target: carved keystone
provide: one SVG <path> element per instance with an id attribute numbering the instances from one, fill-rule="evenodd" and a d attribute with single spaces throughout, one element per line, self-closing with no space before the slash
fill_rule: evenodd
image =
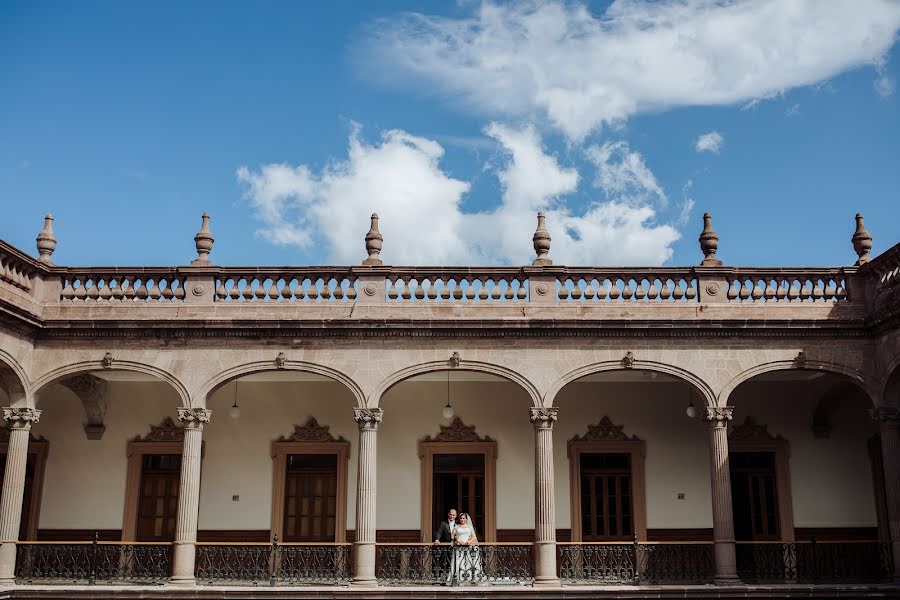
<path id="1" fill-rule="evenodd" d="M 286 356 L 284 352 L 279 352 L 275 359 L 275 364 L 276 368 L 281 369 L 285 368 L 286 360 Z"/>
<path id="2" fill-rule="evenodd" d="M 622 359 L 621 362 L 623 368 L 629 369 L 633 368 L 635 360 L 633 353 L 629 350 Z"/>

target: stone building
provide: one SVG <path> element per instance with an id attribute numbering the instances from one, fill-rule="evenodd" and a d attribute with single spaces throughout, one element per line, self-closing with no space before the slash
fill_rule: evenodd
<path id="1" fill-rule="evenodd" d="M 859 259 L 850 267 L 726 267 L 716 257 L 718 238 L 705 214 L 698 267 L 567 267 L 552 264 L 549 235 L 539 214 L 534 264 L 521 267 L 397 267 L 382 264 L 376 215 L 364 243 L 369 256 L 358 266 L 217 266 L 209 259 L 214 241 L 206 214 L 196 238 L 197 258 L 180 267 L 63 267 L 51 262 L 56 243 L 49 214 L 37 239 L 38 260 L 0 240 L 0 393 L 7 427 L 2 430 L 3 484 L 0 505 L 0 597 L 224 597 L 326 597 L 437 597 L 459 593 L 456 583 L 472 584 L 485 596 L 597 597 L 606 593 L 653 597 L 787 595 L 858 597 L 869 592 L 895 593 L 900 564 L 900 244 L 870 259 L 871 238 L 858 214 L 851 244 Z M 472 515 L 480 544 L 472 548 L 434 546 L 433 534 L 449 507 Z"/>

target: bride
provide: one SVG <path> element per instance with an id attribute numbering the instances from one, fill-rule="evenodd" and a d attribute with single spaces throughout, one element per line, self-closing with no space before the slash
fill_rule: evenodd
<path id="1" fill-rule="evenodd" d="M 473 521 L 468 513 L 461 513 L 458 518 L 457 524 L 452 533 L 454 547 L 450 572 L 448 576 L 448 584 L 453 585 L 464 583 L 479 583 L 483 578 L 483 571 L 477 537 Z"/>

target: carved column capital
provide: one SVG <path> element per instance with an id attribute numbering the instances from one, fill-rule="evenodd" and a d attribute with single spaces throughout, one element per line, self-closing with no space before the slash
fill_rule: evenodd
<path id="1" fill-rule="evenodd" d="M 380 408 L 354 408 L 354 418 L 361 430 L 377 430 L 379 424 L 382 420 L 383 414 L 383 410 Z"/>
<path id="2" fill-rule="evenodd" d="M 900 407 L 888 406 L 883 406 L 875 408 L 871 412 L 872 420 L 878 423 L 886 423 L 897 426 L 900 426 Z"/>
<path id="3" fill-rule="evenodd" d="M 710 427 L 716 428 L 721 427 L 727 427 L 728 422 L 732 420 L 733 416 L 734 407 L 728 406 L 724 407 L 706 407 L 706 413 L 704 419 Z"/>
<path id="4" fill-rule="evenodd" d="M 204 425 L 210 421 L 212 411 L 208 409 L 183 407 L 178 409 L 178 417 L 179 421 L 183 422 L 185 429 L 193 429 L 202 430 Z"/>
<path id="5" fill-rule="evenodd" d="M 530 420 L 536 429 L 552 429 L 553 425 L 557 420 L 558 416 L 558 407 L 530 407 Z"/>
<path id="6" fill-rule="evenodd" d="M 31 408 L 3 407 L 3 418 L 9 425 L 9 429 L 19 429 L 30 430 L 32 425 L 38 422 L 42 411 L 37 409 Z"/>

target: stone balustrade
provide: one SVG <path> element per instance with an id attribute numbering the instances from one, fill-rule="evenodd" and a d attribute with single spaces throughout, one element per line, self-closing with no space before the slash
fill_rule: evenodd
<path id="1" fill-rule="evenodd" d="M 780 303 L 811 302 L 845 302 L 850 300 L 845 280 L 846 274 L 844 269 L 838 268 L 771 269 L 749 268 L 735 268 L 726 276 L 727 288 L 726 301 L 743 303 L 752 302 Z"/>
<path id="2" fill-rule="evenodd" d="M 4 243 L 0 248 L 0 282 L 8 285 L 30 294 L 33 290 L 33 282 L 38 270 L 34 265 L 35 261 L 20 251 Z"/>
<path id="3" fill-rule="evenodd" d="M 565 275 L 557 276 L 558 297 L 561 302 L 599 303 L 606 302 L 697 302 L 696 275 L 691 268 L 672 269 L 652 268 L 628 269 L 567 268 Z"/>
<path id="4" fill-rule="evenodd" d="M 61 288 L 58 300 L 63 303 L 75 302 L 122 303 L 184 302 L 185 296 L 184 277 L 174 268 L 133 268 L 129 269 L 107 268 L 69 270 L 60 276 Z"/>
<path id="5" fill-rule="evenodd" d="M 216 269 L 215 295 L 215 302 L 281 302 L 298 303 L 321 302 L 354 302 L 357 296 L 357 277 L 350 267 L 288 267 L 284 268 L 235 269 L 229 268 Z"/>
<path id="6" fill-rule="evenodd" d="M 391 303 L 410 304 L 434 303 L 451 304 L 472 304 L 528 302 L 528 279 L 522 268 L 506 268 L 502 267 L 488 268 L 399 267 L 391 268 L 386 278 L 387 301 Z"/>

